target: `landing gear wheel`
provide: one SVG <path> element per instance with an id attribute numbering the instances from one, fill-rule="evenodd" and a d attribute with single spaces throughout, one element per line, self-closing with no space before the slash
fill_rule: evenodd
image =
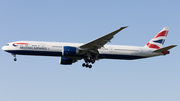
<path id="1" fill-rule="evenodd" d="M 81 65 L 84 67 L 87 65 L 84 63 Z"/>
<path id="2" fill-rule="evenodd" d="M 86 68 L 89 67 L 88 63 L 87 65 L 86 63 Z"/>
<path id="3" fill-rule="evenodd" d="M 14 57 L 14 61 L 17 61 L 16 57 L 15 59 Z"/>
<path id="4" fill-rule="evenodd" d="M 89 65 L 90 70 L 92 67 L 92 65 Z"/>

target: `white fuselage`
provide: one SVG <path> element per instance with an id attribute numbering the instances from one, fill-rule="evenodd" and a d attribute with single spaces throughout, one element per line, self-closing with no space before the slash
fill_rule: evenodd
<path id="1" fill-rule="evenodd" d="M 50 42 L 32 41 L 15 41 L 17 42 L 12 42 L 7 44 L 7 45 L 2 47 L 3 50 L 13 54 L 26 55 L 32 55 L 49 56 L 63 56 L 63 47 L 66 46 L 70 46 L 75 47 L 78 49 L 79 46 L 84 45 L 80 43 L 72 43 L 54 42 Z M 105 46 L 99 49 L 98 48 L 99 54 L 98 59 L 128 59 L 128 60 L 144 58 L 156 56 L 160 55 L 164 55 L 161 53 L 155 53 L 151 52 L 156 49 L 153 49 L 144 47 L 132 46 L 111 45 L 103 45 Z M 78 54 L 70 58 L 82 59 L 84 56 L 80 54 L 76 53 Z M 24 44 L 24 43 L 28 43 L 29 44 Z"/>

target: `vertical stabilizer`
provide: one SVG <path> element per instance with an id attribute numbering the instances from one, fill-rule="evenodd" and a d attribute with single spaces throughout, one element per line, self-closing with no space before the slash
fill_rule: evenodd
<path id="1" fill-rule="evenodd" d="M 158 49 L 162 48 L 166 38 L 169 31 L 169 28 L 168 27 L 164 27 L 156 36 L 147 43 L 144 47 L 152 48 L 157 49 Z"/>

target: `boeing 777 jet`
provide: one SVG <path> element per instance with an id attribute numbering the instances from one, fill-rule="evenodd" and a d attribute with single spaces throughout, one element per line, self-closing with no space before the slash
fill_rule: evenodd
<path id="1" fill-rule="evenodd" d="M 71 43 L 55 42 L 51 42 L 31 41 L 19 41 L 11 42 L 2 47 L 2 51 L 3 50 L 10 53 L 14 56 L 14 61 L 16 61 L 17 60 L 16 55 L 28 55 L 49 56 L 55 56 L 60 57 L 59 62 L 63 65 L 71 65 L 71 64 L 83 59 L 86 62 L 81 65 L 85 67 L 91 68 L 93 66 L 90 64 L 94 64 L 96 60 L 105 59 L 121 59 L 130 60 L 146 58 L 163 55 L 169 54 L 169 49 L 170 49 L 176 46 L 177 45 L 171 45 L 166 47 L 162 47 L 169 31 L 169 27 L 165 27 L 143 47 L 135 46 L 112 45 L 106 45 L 117 33 L 126 28 L 128 27 L 126 26 L 118 29 L 112 32 L 94 40 L 84 44 L 80 43 Z"/>

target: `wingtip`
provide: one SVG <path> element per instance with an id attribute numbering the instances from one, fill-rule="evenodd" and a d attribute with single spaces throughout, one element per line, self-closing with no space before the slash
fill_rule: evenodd
<path id="1" fill-rule="evenodd" d="M 120 29 L 124 29 L 128 27 L 129 26 L 123 26 L 125 27 L 120 27 Z"/>

